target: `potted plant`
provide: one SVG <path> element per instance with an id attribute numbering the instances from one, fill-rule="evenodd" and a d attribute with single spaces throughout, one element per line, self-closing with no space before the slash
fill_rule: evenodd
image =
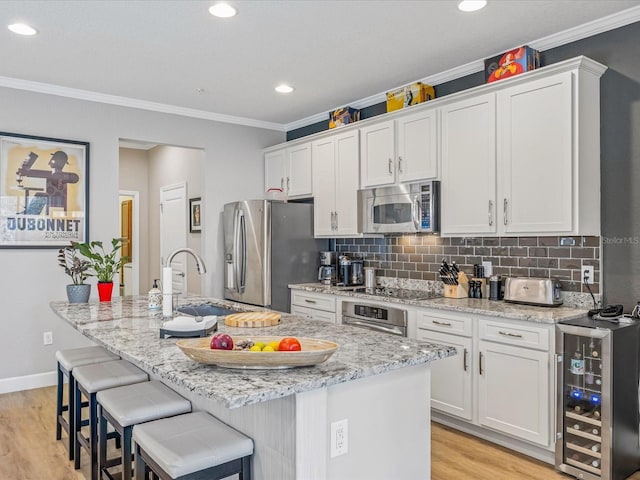
<path id="1" fill-rule="evenodd" d="M 100 301 L 110 301 L 112 296 L 113 284 L 113 278 L 118 272 L 128 257 L 122 257 L 118 258 L 118 253 L 122 246 L 122 238 L 114 238 L 111 242 L 111 250 L 108 254 L 103 247 L 103 242 L 99 241 L 93 241 L 89 243 L 72 243 L 88 260 L 91 269 L 97 278 L 98 282 L 98 291 Z"/>
<path id="2" fill-rule="evenodd" d="M 87 303 L 90 295 L 91 285 L 84 283 L 84 280 L 91 275 L 88 271 L 90 267 L 89 261 L 85 259 L 81 259 L 78 255 L 79 251 L 73 243 L 58 250 L 58 264 L 64 268 L 66 274 L 71 277 L 73 284 L 66 285 L 67 295 L 69 303 Z"/>

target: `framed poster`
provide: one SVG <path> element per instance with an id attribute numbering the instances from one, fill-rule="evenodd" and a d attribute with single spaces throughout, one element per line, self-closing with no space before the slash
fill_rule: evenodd
<path id="1" fill-rule="evenodd" d="M 189 199 L 190 211 L 190 220 L 189 224 L 191 233 L 197 233 L 201 232 L 201 220 L 202 216 L 201 203 L 201 197 Z"/>
<path id="2" fill-rule="evenodd" d="M 83 142 L 0 132 L 0 248 L 59 248 L 66 245 L 71 241 L 88 242 L 88 199 L 89 143 Z"/>

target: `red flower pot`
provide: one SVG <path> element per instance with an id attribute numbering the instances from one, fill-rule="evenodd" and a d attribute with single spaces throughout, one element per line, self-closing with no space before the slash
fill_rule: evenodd
<path id="1" fill-rule="evenodd" d="M 111 301 L 113 288 L 113 282 L 98 282 L 97 287 L 98 288 L 99 300 L 102 302 L 107 302 Z"/>

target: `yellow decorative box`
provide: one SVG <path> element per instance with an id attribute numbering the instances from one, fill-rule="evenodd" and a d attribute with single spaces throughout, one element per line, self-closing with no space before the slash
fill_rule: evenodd
<path id="1" fill-rule="evenodd" d="M 393 111 L 424 102 L 435 98 L 435 92 L 433 86 L 420 82 L 416 82 L 416 83 L 402 87 L 387 93 L 387 112 Z"/>
<path id="2" fill-rule="evenodd" d="M 358 121 L 360 117 L 360 111 L 356 109 L 349 107 L 343 107 L 334 111 L 329 114 L 329 128 L 331 129 L 343 126 Z"/>

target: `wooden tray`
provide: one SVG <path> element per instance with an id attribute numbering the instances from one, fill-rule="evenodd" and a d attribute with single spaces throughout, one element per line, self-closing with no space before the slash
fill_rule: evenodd
<path id="1" fill-rule="evenodd" d="M 325 361 L 340 347 L 334 342 L 301 337 L 295 337 L 300 341 L 302 350 L 291 352 L 252 352 L 248 350 L 219 350 L 210 348 L 211 337 L 203 338 L 181 339 L 176 342 L 177 346 L 190 358 L 196 362 L 228 368 L 249 369 L 280 369 L 316 365 Z M 280 340 L 284 337 L 266 336 L 232 336 L 234 343 L 248 339 L 256 342 L 260 341 L 266 343 Z"/>
<path id="2" fill-rule="evenodd" d="M 277 325 L 280 323 L 281 315 L 280 313 L 272 312 L 246 312 L 242 313 L 237 313 L 225 316 L 225 325 L 236 327 L 246 328 L 265 327 Z"/>

